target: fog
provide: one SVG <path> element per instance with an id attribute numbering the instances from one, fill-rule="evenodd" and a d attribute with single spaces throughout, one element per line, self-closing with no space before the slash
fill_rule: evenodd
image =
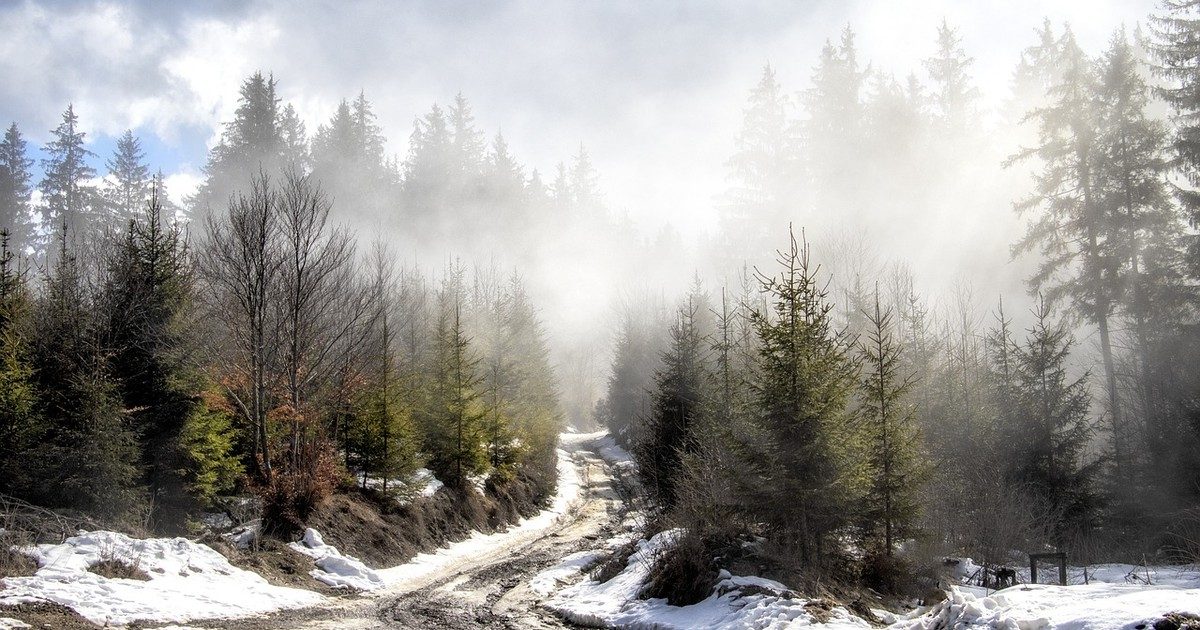
<path id="1" fill-rule="evenodd" d="M 1132 29 L 1155 9 L 1150 2 L 954 2 L 566 3 L 547 8 L 539 3 L 223 3 L 179 7 L 151 3 L 14 3 L 0 9 L 0 99 L 5 120 L 18 122 L 32 148 L 45 144 L 66 103 L 73 103 L 99 169 L 123 130 L 134 130 L 153 169 L 163 171 L 171 197 L 183 208 L 195 205 L 208 157 L 239 108 L 239 87 L 257 70 L 275 77 L 280 105 L 291 105 L 311 140 L 344 100 L 364 94 L 383 138 L 382 160 L 411 180 L 415 122 L 436 104 L 449 112 L 459 94 L 466 98 L 485 155 L 493 156 L 495 135 L 502 132 L 526 189 L 511 199 L 417 191 L 393 181 L 322 182 L 334 201 L 334 218 L 353 227 L 362 242 L 378 237 L 393 244 L 403 261 L 437 271 L 450 265 L 515 267 L 529 282 L 556 347 L 562 385 L 578 387 L 581 409 L 598 398 L 614 330 L 623 308 L 657 302 L 670 304 L 698 274 L 713 291 L 744 266 L 769 262 L 773 248 L 785 245 L 789 223 L 806 234 L 837 287 L 875 279 L 907 267 L 918 292 L 948 312 L 965 301 L 979 319 L 1004 294 L 1023 313 L 1035 256 L 1012 257 L 1011 248 L 1025 229 L 1012 204 L 1028 194 L 1033 163 L 1003 168 L 1002 162 L 1034 139 L 1035 129 L 1019 120 L 1041 95 L 1015 94 L 1015 70 L 1045 17 L 1058 33 L 1068 22 L 1084 52 L 1097 56 L 1122 23 Z M 729 207 L 742 183 L 731 160 L 738 152 L 749 98 L 768 65 L 778 83 L 799 167 L 771 211 L 745 219 L 764 238 L 734 239 Z M 813 120 L 814 80 L 826 42 L 839 46 L 846 28 L 852 31 L 863 111 L 842 113 L 833 125 L 864 120 L 858 142 L 819 147 L 805 124 Z M 905 123 L 906 107 L 931 120 L 937 115 L 929 67 L 943 20 L 961 42 L 970 97 L 965 123 L 950 131 L 923 120 Z M 589 181 L 582 198 L 557 199 L 555 181 L 558 164 Z M 582 150 L 593 167 L 577 169 Z"/>

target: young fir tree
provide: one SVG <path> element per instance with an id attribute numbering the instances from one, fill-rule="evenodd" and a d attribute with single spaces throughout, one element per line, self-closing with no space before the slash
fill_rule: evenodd
<path id="1" fill-rule="evenodd" d="M 0 229 L 8 231 L 10 251 L 19 256 L 31 245 L 34 234 L 34 224 L 31 212 L 31 177 L 30 168 L 35 161 L 27 157 L 27 145 L 15 122 L 9 126 L 0 142 Z"/>
<path id="2" fill-rule="evenodd" d="M 134 136 L 131 130 L 126 130 L 118 140 L 112 158 L 106 162 L 108 177 L 101 194 L 109 207 L 104 226 L 122 230 L 142 212 L 149 198 L 153 183 L 150 171 L 143 161 L 145 157 L 138 138 Z"/>
<path id="3" fill-rule="evenodd" d="M 73 105 L 69 105 L 63 115 L 61 124 L 52 131 L 53 138 L 43 149 L 47 156 L 42 162 L 44 176 L 38 187 L 44 198 L 43 223 L 50 226 L 56 231 L 64 228 L 72 234 L 86 239 L 96 226 L 94 212 L 97 200 L 93 186 L 89 183 L 96 175 L 95 171 L 86 161 L 96 155 L 85 148 L 86 134 L 78 129 L 78 118 L 73 109 Z"/>
<path id="4" fill-rule="evenodd" d="M 894 337 L 892 310 L 881 307 L 877 288 L 873 312 L 866 313 L 869 325 L 866 337 L 859 345 L 859 356 L 863 369 L 859 384 L 859 397 L 861 401 L 860 419 L 865 425 L 867 444 L 867 471 L 869 485 L 862 515 L 865 535 L 872 548 L 886 556 L 891 556 L 897 543 L 912 535 L 919 512 L 919 492 L 925 471 L 920 449 L 920 440 L 913 407 L 909 399 L 914 376 L 906 373 L 902 357 L 903 347 Z"/>
<path id="5" fill-rule="evenodd" d="M 1083 463 L 1083 456 L 1094 431 L 1090 416 L 1091 398 L 1086 386 L 1087 374 L 1073 379 L 1067 375 L 1067 362 L 1073 343 L 1071 333 L 1062 321 L 1055 321 L 1051 309 L 1040 299 L 1034 310 L 1035 321 L 1024 343 L 1016 349 L 1016 379 L 1021 436 L 1018 449 L 1010 461 L 1008 475 L 1011 481 L 1023 485 L 1045 501 L 1048 507 L 1062 516 L 1054 523 L 1058 546 L 1066 545 L 1071 536 L 1085 533 L 1091 524 L 1095 509 L 1092 482 L 1096 466 Z"/>
<path id="6" fill-rule="evenodd" d="M 803 567 L 821 569 L 834 550 L 832 535 L 849 521 L 862 485 L 856 458 L 860 450 L 860 440 L 850 423 L 847 404 L 856 376 L 849 338 L 834 327 L 827 292 L 817 279 L 818 267 L 811 262 L 807 244 L 799 245 L 792 234 L 789 248 L 780 252 L 778 276 L 759 275 L 763 294 L 771 300 L 770 312 L 756 311 L 752 317 L 759 344 L 755 389 L 759 413 L 744 450 L 745 464 L 759 480 L 746 490 L 750 515 L 767 527 L 767 535 Z"/>
<path id="7" fill-rule="evenodd" d="M 395 270 L 385 248 L 378 243 L 373 254 L 374 277 L 372 281 L 372 300 L 374 308 L 371 325 L 366 385 L 357 406 L 355 421 L 350 429 L 351 443 L 347 450 L 354 453 L 365 484 L 370 476 L 382 480 L 381 489 L 387 493 L 391 480 L 404 480 L 417 469 L 418 438 L 412 415 L 411 384 L 405 382 L 397 368 L 394 348 L 396 335 L 392 316 L 396 300 Z"/>
<path id="8" fill-rule="evenodd" d="M 543 480 L 553 480 L 556 475 L 556 452 L 558 435 L 561 431 L 562 413 L 546 335 L 533 304 L 519 276 L 514 275 L 509 285 L 507 308 L 498 333 L 508 340 L 504 344 L 512 354 L 511 373 L 506 380 L 510 394 L 509 416 L 522 447 L 520 453 L 523 469 L 532 472 L 540 472 Z"/>
<path id="9" fill-rule="evenodd" d="M 479 388 L 483 380 L 478 372 L 479 362 L 464 331 L 458 299 L 444 296 L 438 320 L 429 396 L 424 425 L 424 430 L 430 468 L 440 480 L 452 486 L 465 484 L 470 476 L 483 472 L 487 465 L 487 455 L 484 445 L 481 425 L 486 413 Z"/>
<path id="10" fill-rule="evenodd" d="M 645 426 L 639 433 L 634 453 L 639 466 L 638 471 L 644 486 L 662 510 L 670 510 L 676 503 L 682 455 L 696 450 L 694 429 L 702 412 L 708 372 L 706 362 L 706 340 L 699 321 L 707 309 L 707 296 L 695 289 L 679 310 L 669 331 L 670 339 L 668 349 L 662 354 L 662 366 L 655 374 L 650 410 L 643 422 Z"/>

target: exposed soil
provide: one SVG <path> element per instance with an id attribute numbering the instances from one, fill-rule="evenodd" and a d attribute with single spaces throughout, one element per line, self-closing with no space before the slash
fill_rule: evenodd
<path id="1" fill-rule="evenodd" d="M 26 604 L 4 605 L 0 606 L 0 617 L 12 618 L 25 622 L 34 628 L 54 630 L 90 630 L 101 627 L 88 621 L 66 606 L 48 602 Z"/>
<path id="2" fill-rule="evenodd" d="M 476 531 L 491 533 L 538 511 L 547 497 L 548 490 L 528 477 L 519 476 L 502 484 L 489 484 L 484 495 L 472 486 L 444 488 L 431 497 L 421 497 L 401 506 L 394 498 L 373 491 L 355 490 L 334 495 L 308 518 L 308 526 L 317 529 L 327 543 L 335 546 L 344 553 L 358 557 L 370 566 L 394 566 L 408 561 L 418 553 L 432 551 L 449 543 L 467 538 Z"/>
<path id="3" fill-rule="evenodd" d="M 222 539 L 205 542 L 227 557 L 234 566 L 257 573 L 272 585 L 305 589 L 316 591 L 328 596 L 344 596 L 354 593 L 346 589 L 335 589 L 326 585 L 312 577 L 310 572 L 315 566 L 311 558 L 295 551 L 282 542 L 265 536 L 260 540 L 258 549 L 253 551 L 237 549 Z"/>

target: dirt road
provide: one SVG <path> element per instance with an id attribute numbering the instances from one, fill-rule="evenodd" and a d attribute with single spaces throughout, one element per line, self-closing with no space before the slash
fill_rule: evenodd
<path id="1" fill-rule="evenodd" d="M 570 454 L 580 478 L 580 495 L 571 509 L 550 527 L 503 539 L 502 544 L 486 546 L 476 553 L 419 576 L 402 580 L 387 588 L 363 596 L 332 600 L 322 607 L 279 612 L 265 617 L 188 624 L 188 628 L 347 630 L 371 628 L 559 628 L 571 626 L 539 606 L 539 597 L 528 587 L 529 580 L 570 553 L 602 546 L 601 542 L 617 534 L 624 513 L 623 486 L 611 467 L 597 455 L 594 436 L 564 436 L 562 448 Z"/>

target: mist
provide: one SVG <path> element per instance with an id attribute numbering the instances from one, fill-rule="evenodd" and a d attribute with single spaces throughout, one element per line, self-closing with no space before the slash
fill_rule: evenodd
<path id="1" fill-rule="evenodd" d="M 1019 2 L 403 3 L 235 2 L 174 6 L 150 2 L 25 2 L 0 6 L 0 115 L 9 126 L 0 146 L 0 351 L 9 350 L 14 409 L 30 409 L 14 457 L 13 497 L 118 522 L 144 511 L 147 531 L 178 533 L 237 495 L 258 497 L 258 533 L 294 541 L 338 496 L 371 501 L 436 497 L 444 480 L 456 498 L 429 513 L 460 508 L 449 534 L 503 526 L 558 500 L 571 465 L 618 481 L 608 509 L 642 519 L 606 570 L 620 571 L 636 540 L 664 549 L 643 591 L 681 606 L 706 600 L 729 561 L 786 584 L 836 583 L 899 611 L 944 582 L 952 560 L 982 569 L 954 584 L 993 590 L 1016 582 L 1015 566 L 1050 548 L 1079 564 L 1195 561 L 1199 484 L 1191 463 L 1200 435 L 1194 364 L 1200 357 L 1200 267 L 1194 7 L 1130 0 Z M 76 439 L 47 428 L 86 417 L 78 442 L 104 444 L 111 490 L 46 491 L 32 462 Z M 563 619 L 593 619 L 564 603 Z"/>

